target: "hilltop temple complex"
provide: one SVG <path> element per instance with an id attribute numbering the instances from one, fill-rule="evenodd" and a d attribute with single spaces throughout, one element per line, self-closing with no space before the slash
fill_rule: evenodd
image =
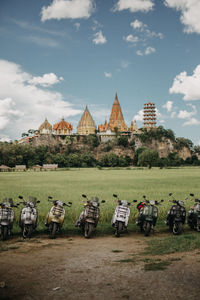
<path id="1" fill-rule="evenodd" d="M 99 124 L 98 129 L 89 110 L 87 106 L 84 111 L 78 124 L 76 134 L 84 136 L 85 135 L 96 134 L 96 133 L 100 136 L 102 141 L 105 141 L 115 136 L 116 136 L 117 131 L 123 135 L 127 135 L 136 134 L 140 132 L 137 126 L 136 120 L 131 122 L 129 127 L 125 122 L 120 104 L 116 93 L 112 107 L 110 116 L 109 121 L 105 120 L 104 124 Z M 48 135 L 52 134 L 56 136 L 65 136 L 72 135 L 73 125 L 65 121 L 63 117 L 60 122 L 53 125 L 53 126 L 49 123 L 47 119 L 42 123 L 37 131 L 35 131 L 35 135 Z M 156 128 L 156 109 L 154 103 L 149 102 L 144 104 L 144 108 L 143 121 L 144 126 L 147 130 L 153 127 Z M 23 139 L 21 141 L 23 144 Z"/>

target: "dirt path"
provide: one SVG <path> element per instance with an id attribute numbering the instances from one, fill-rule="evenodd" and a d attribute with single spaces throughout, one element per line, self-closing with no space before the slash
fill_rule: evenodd
<path id="1" fill-rule="evenodd" d="M 118 239 L 113 237 L 95 237 L 89 240 L 79 237 L 65 237 L 54 240 L 49 240 L 46 236 L 33 239 L 29 241 L 24 241 L 18 238 L 13 239 L 3 244 L 9 251 L 0 251 L 0 283 L 5 282 L 5 287 L 0 289 L 0 299 L 21 299 L 26 300 L 37 299 L 65 299 L 74 300 L 85 299 L 89 300 L 116 299 L 132 299 L 136 300 L 141 299 L 155 300 L 159 299 L 199 299 L 200 291 L 200 251 L 180 253 L 158 257 L 143 256 L 142 253 L 146 245 L 144 236 L 126 235 Z M 152 259 L 170 261 L 171 263 L 164 271 L 144 271 L 144 265 Z"/>

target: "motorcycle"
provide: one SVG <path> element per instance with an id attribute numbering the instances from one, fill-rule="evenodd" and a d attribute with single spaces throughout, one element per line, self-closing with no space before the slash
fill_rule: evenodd
<path id="1" fill-rule="evenodd" d="M 162 200 L 159 202 L 155 200 L 147 200 L 145 195 L 143 196 L 144 200 L 145 201 L 140 202 L 137 206 L 139 213 L 138 219 L 136 223 L 140 228 L 141 232 L 144 232 L 145 236 L 149 236 L 151 229 L 154 233 L 154 227 L 155 227 L 158 216 L 158 208 L 155 206 L 161 205 L 161 203 L 165 200 Z"/>
<path id="2" fill-rule="evenodd" d="M 199 233 L 200 231 L 200 199 L 195 198 L 196 199 L 191 199 L 195 201 L 195 203 L 188 212 L 188 225 L 189 225 L 191 229 L 196 229 Z M 194 193 L 193 195 L 191 192 L 190 196 L 194 198 Z"/>
<path id="3" fill-rule="evenodd" d="M 71 207 L 72 203 L 73 202 L 68 202 L 68 204 L 65 203 L 59 200 L 52 200 L 52 198 L 50 195 L 48 198 L 48 201 L 53 203 L 53 205 L 50 210 L 47 216 L 46 223 L 44 224 L 48 227 L 50 234 L 50 238 L 54 239 L 56 237 L 56 233 L 57 233 L 60 231 L 64 221 L 65 215 L 65 211 L 64 206 Z"/>
<path id="4" fill-rule="evenodd" d="M 14 205 L 13 200 L 12 198 L 5 198 L 1 204 L 0 202 L 0 232 L 1 238 L 2 240 L 6 240 L 11 234 L 12 226 L 13 228 L 14 214 L 13 207 L 17 207 L 19 205 Z"/>
<path id="5" fill-rule="evenodd" d="M 99 220 L 100 212 L 99 206 L 100 206 L 99 198 L 97 197 L 92 197 L 90 198 L 92 199 L 88 200 L 87 196 L 83 194 L 82 197 L 87 199 L 87 200 L 84 204 L 84 211 L 80 214 L 79 218 L 76 223 L 75 226 L 81 228 L 85 238 L 90 238 L 93 231 L 97 226 Z M 105 203 L 105 200 L 102 200 L 101 203 Z"/>
<path id="6" fill-rule="evenodd" d="M 182 234 L 183 230 L 183 227 L 185 223 L 186 215 L 186 210 L 184 206 L 184 202 L 180 200 L 175 200 L 173 197 L 173 200 L 170 200 L 168 201 L 174 203 L 168 212 L 166 221 L 166 225 L 168 225 L 171 232 L 173 232 L 174 235 L 178 235 Z M 170 198 L 172 195 L 172 193 L 169 193 Z"/>
<path id="7" fill-rule="evenodd" d="M 27 201 L 24 201 L 23 197 L 24 196 L 22 196 L 17 197 L 23 201 L 19 203 L 22 204 L 25 206 L 21 211 L 20 216 L 19 226 L 20 225 L 22 231 L 22 235 L 24 239 L 27 238 L 31 238 L 33 231 L 36 229 L 37 225 L 37 211 L 36 204 L 41 202 L 35 197 L 29 196 L 27 197 Z"/>
<path id="8" fill-rule="evenodd" d="M 116 237 L 120 237 L 121 232 L 125 229 L 127 228 L 130 214 L 130 210 L 129 205 L 130 207 L 131 203 L 125 200 L 120 200 L 116 194 L 113 194 L 113 197 L 117 198 L 118 205 L 117 206 L 113 215 L 111 223 L 112 225 L 115 229 L 115 235 Z M 137 202 L 137 200 L 134 200 L 132 201 Z"/>

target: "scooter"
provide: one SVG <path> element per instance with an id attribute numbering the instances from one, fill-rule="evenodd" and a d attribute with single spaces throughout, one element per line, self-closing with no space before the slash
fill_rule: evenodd
<path id="1" fill-rule="evenodd" d="M 48 201 L 53 203 L 53 205 L 50 210 L 47 216 L 46 223 L 44 224 L 48 227 L 50 234 L 50 238 L 54 239 L 56 237 L 56 233 L 57 233 L 60 231 L 64 221 L 65 215 L 65 211 L 64 206 L 71 207 L 72 203 L 73 202 L 68 202 L 68 204 L 65 203 L 59 200 L 51 200 L 53 199 L 50 195 L 48 198 Z"/>
<path id="2" fill-rule="evenodd" d="M 173 193 L 169 193 L 170 198 L 172 195 L 173 199 L 168 201 L 174 203 L 168 212 L 166 221 L 166 225 L 168 225 L 171 232 L 173 232 L 174 235 L 178 235 L 182 234 L 185 221 L 186 217 L 186 210 L 184 206 L 184 202 L 180 200 L 175 200 L 172 194 Z"/>
<path id="3" fill-rule="evenodd" d="M 119 237 L 123 230 L 127 228 L 130 214 L 130 210 L 129 205 L 130 207 L 131 203 L 125 200 L 120 200 L 116 194 L 113 194 L 113 197 L 118 199 L 114 201 L 119 203 L 118 204 L 113 215 L 111 223 L 112 225 L 115 229 L 115 236 L 118 237 Z M 137 202 L 137 200 L 134 200 L 132 201 Z"/>
<path id="4" fill-rule="evenodd" d="M 191 193 L 190 195 L 193 199 L 191 200 L 195 201 L 195 203 L 188 212 L 188 216 L 187 221 L 188 219 L 188 225 L 189 225 L 191 229 L 196 229 L 199 233 L 200 231 L 200 199 L 195 198 L 194 200 L 194 194 Z"/>
<path id="5" fill-rule="evenodd" d="M 140 202 L 137 206 L 139 213 L 138 219 L 136 223 L 140 228 L 141 232 L 144 232 L 145 236 L 149 236 L 151 229 L 154 233 L 154 228 L 156 225 L 157 220 L 158 216 L 158 208 L 155 206 L 161 205 L 161 203 L 165 200 L 162 200 L 159 202 L 155 200 L 147 200 L 145 195 L 143 196 L 144 200 L 145 201 Z"/>
<path id="6" fill-rule="evenodd" d="M 13 200 L 12 198 L 7 198 L 3 199 L 2 203 L 0 203 L 0 231 L 1 239 L 6 241 L 9 235 L 10 237 L 12 228 L 13 227 L 14 215 L 13 207 L 17 207 L 19 205 L 14 205 Z"/>
<path id="7" fill-rule="evenodd" d="M 84 211 L 80 214 L 79 218 L 76 223 L 75 226 L 81 228 L 85 238 L 90 238 L 92 233 L 97 226 L 99 220 L 100 212 L 99 206 L 100 206 L 99 198 L 97 197 L 91 197 L 90 201 L 84 193 L 82 196 L 82 197 L 87 199 L 87 200 L 84 204 Z M 101 203 L 105 203 L 105 200 L 102 200 Z"/>
<path id="8" fill-rule="evenodd" d="M 22 231 L 22 235 L 24 239 L 29 238 L 31 238 L 33 231 L 36 229 L 37 225 L 37 211 L 36 204 L 41 202 L 35 197 L 29 196 L 27 197 L 27 201 L 24 201 L 23 197 L 24 196 L 22 196 L 17 197 L 23 201 L 19 203 L 22 204 L 25 206 L 21 211 L 20 216 L 19 226 L 20 225 Z"/>

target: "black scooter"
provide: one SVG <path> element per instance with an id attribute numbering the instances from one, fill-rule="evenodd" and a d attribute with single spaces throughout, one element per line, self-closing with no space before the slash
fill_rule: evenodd
<path id="1" fill-rule="evenodd" d="M 170 230 L 174 235 L 178 235 L 182 234 L 183 230 L 183 227 L 185 223 L 186 215 L 186 210 L 184 206 L 184 202 L 180 200 L 175 200 L 172 194 L 173 193 L 169 193 L 170 198 L 172 195 L 173 199 L 168 201 L 174 203 L 174 206 L 173 204 L 168 212 L 166 221 L 166 225 L 168 225 Z"/>

